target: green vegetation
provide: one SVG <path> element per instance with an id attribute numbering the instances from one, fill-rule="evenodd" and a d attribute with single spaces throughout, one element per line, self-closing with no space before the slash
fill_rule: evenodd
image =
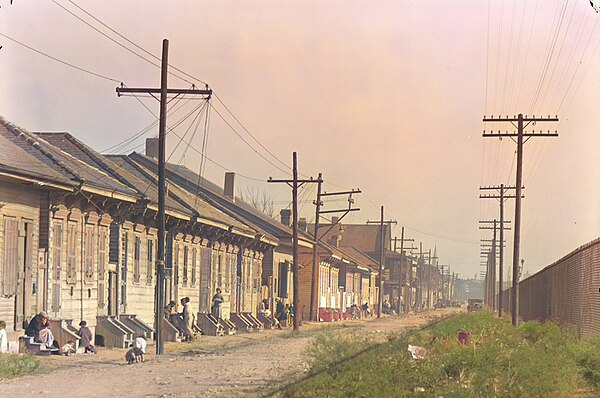
<path id="1" fill-rule="evenodd" d="M 357 331 L 318 335 L 309 350 L 312 361 L 309 376 L 287 386 L 280 394 L 287 397 L 477 397 L 568 397 L 588 393 L 596 397 L 600 391 L 600 339 L 579 340 L 572 329 L 563 329 L 552 323 L 527 322 L 517 328 L 485 311 L 458 315 L 423 330 L 388 336 L 371 335 Z M 425 347 L 428 351 L 425 359 L 413 360 L 407 350 L 408 344 Z M 462 346 L 457 340 L 457 333 L 462 330 L 470 332 L 470 342 Z"/>
<path id="2" fill-rule="evenodd" d="M 29 355 L 20 355 L 0 354 L 0 380 L 7 379 L 36 372 L 40 369 L 40 363 L 36 357 Z"/>

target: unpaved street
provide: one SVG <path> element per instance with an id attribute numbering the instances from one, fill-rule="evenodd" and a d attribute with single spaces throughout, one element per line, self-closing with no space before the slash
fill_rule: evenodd
<path id="1" fill-rule="evenodd" d="M 293 379 L 293 375 L 303 374 L 308 367 L 305 351 L 317 332 L 325 328 L 341 329 L 346 322 L 349 331 L 359 326 L 369 331 L 379 330 L 384 331 L 402 330 L 423 325 L 431 318 L 457 311 L 450 309 L 403 317 L 386 317 L 379 320 L 375 319 L 342 322 L 327 324 L 313 324 L 304 326 L 300 336 L 292 336 L 290 331 L 265 331 L 261 333 L 219 337 L 203 337 L 195 343 L 167 344 L 167 354 L 160 358 L 149 353 L 144 364 L 126 365 L 124 359 L 125 350 L 102 349 L 97 356 L 87 355 L 41 358 L 48 371 L 40 375 L 26 377 L 0 383 L 1 396 L 12 397 L 200 397 L 225 396 L 259 396 L 267 392 L 267 387 Z"/>

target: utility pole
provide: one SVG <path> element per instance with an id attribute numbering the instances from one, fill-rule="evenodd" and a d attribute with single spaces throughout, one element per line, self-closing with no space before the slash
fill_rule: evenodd
<path id="1" fill-rule="evenodd" d="M 518 326 L 518 282 L 518 273 L 520 253 L 521 203 L 523 179 L 522 177 L 523 159 L 523 144 L 532 137 L 554 137 L 558 136 L 558 132 L 551 133 L 548 129 L 548 133 L 544 133 L 540 130 L 537 134 L 535 131 L 525 133 L 524 129 L 532 123 L 545 122 L 559 122 L 558 116 L 554 117 L 527 117 L 520 114 L 516 117 L 511 118 L 507 117 L 484 117 L 482 122 L 508 122 L 517 128 L 517 132 L 483 132 L 483 137 L 509 137 L 515 141 L 513 137 L 517 137 L 517 158 L 515 206 L 514 229 L 513 268 L 513 285 L 511 301 L 511 319 L 514 326 Z M 523 137 L 528 137 L 525 141 Z M 513 125 L 516 121 L 517 125 Z"/>
<path id="2" fill-rule="evenodd" d="M 501 224 L 495 219 L 493 220 L 483 220 L 478 223 L 482 224 L 478 229 L 485 230 L 493 230 L 493 236 L 488 264 L 487 279 L 489 283 L 489 302 L 493 312 L 496 308 L 495 304 L 496 300 L 496 269 L 497 241 L 497 232 L 498 228 L 502 229 L 511 229 L 508 227 L 504 227 L 504 224 L 510 223 L 510 221 L 505 221 Z M 481 247 L 491 246 L 482 243 Z M 503 240 L 500 246 L 504 246 Z M 488 224 L 494 225 L 492 227 Z"/>
<path id="3" fill-rule="evenodd" d="M 361 210 L 358 208 L 352 208 L 354 201 L 351 195 L 361 193 L 361 189 L 353 189 L 349 191 L 328 193 L 328 192 L 322 193 L 322 186 L 323 180 L 320 172 L 317 181 L 317 196 L 314 202 L 316 206 L 315 219 L 315 226 L 313 236 L 315 242 L 313 249 L 311 286 L 310 319 L 314 321 L 318 315 L 318 275 L 319 269 L 318 248 L 318 244 L 323 237 L 333 228 L 341 222 L 341 221 L 348 213 Z M 348 201 L 349 205 L 347 209 L 331 210 L 322 211 L 320 206 L 325 206 L 321 198 L 331 196 L 337 196 L 339 195 L 349 195 Z M 331 214 L 333 213 L 343 213 L 334 224 L 333 222 L 330 227 L 319 237 L 319 230 L 320 218 L 322 214 Z"/>
<path id="4" fill-rule="evenodd" d="M 401 228 L 401 237 L 399 240 L 397 237 L 393 238 L 394 248 L 395 253 L 397 249 L 396 243 L 400 240 L 400 254 L 401 258 L 400 265 L 400 269 L 398 273 L 398 293 L 399 297 L 398 298 L 397 313 L 400 314 L 401 308 L 401 302 L 400 298 L 401 294 L 401 286 L 404 278 L 402 277 L 404 266 L 404 261 L 405 257 L 404 252 L 404 242 L 414 242 L 414 239 L 408 239 L 404 237 L 404 227 Z M 407 298 L 405 293 L 404 299 L 406 303 Z M 412 271 L 412 264 L 411 269 Z"/>
<path id="5" fill-rule="evenodd" d="M 318 235 L 320 215 L 320 210 L 322 203 L 321 199 L 322 181 L 322 173 L 319 173 L 318 176 L 316 201 L 314 203 L 316 207 L 314 230 L 313 236 L 314 242 L 312 257 L 312 265 L 313 267 L 311 277 L 311 295 L 309 316 L 311 321 L 317 320 L 318 281 L 317 281 L 319 272 L 318 259 Z"/>
<path id="6" fill-rule="evenodd" d="M 398 223 L 393 220 L 384 221 L 384 206 L 381 206 L 380 222 L 373 222 L 367 221 L 367 224 L 380 223 L 380 242 L 379 280 L 379 294 L 377 314 L 377 318 L 380 318 L 382 310 L 384 293 L 383 272 L 384 265 L 385 261 L 385 226 Z"/>
<path id="7" fill-rule="evenodd" d="M 299 331 L 300 320 L 301 314 L 299 306 L 299 277 L 298 273 L 299 269 L 298 264 L 298 188 L 307 183 L 317 183 L 321 180 L 308 179 L 302 180 L 298 180 L 298 170 L 297 153 L 293 151 L 293 156 L 292 179 L 274 179 L 271 177 L 266 181 L 269 183 L 284 183 L 292 188 L 293 238 L 292 242 L 293 250 L 293 295 L 294 293 L 293 302 L 294 309 L 293 324 L 293 331 Z M 316 241 L 314 245 L 318 245 Z"/>
<path id="8" fill-rule="evenodd" d="M 499 186 L 486 186 L 480 187 L 480 190 L 496 190 L 498 193 L 488 194 L 480 194 L 480 199 L 485 199 L 490 198 L 499 200 L 500 218 L 500 225 L 504 225 L 504 204 L 507 199 L 515 198 L 515 195 L 507 193 L 507 191 L 515 190 L 517 186 L 506 186 L 502 184 Z M 500 245 L 499 256 L 499 286 L 500 293 L 498 296 L 498 316 L 503 317 L 503 300 L 502 293 L 504 285 L 504 228 L 500 228 L 499 239 L 502 244 Z"/>
<path id="9" fill-rule="evenodd" d="M 164 352 L 164 338 L 163 334 L 164 326 L 163 309 L 165 305 L 165 238 L 166 234 L 165 211 L 166 189 L 165 166 L 166 138 L 167 114 L 167 98 L 169 94 L 174 94 L 177 96 L 186 95 L 200 95 L 205 96 L 208 101 L 212 95 L 212 91 L 208 87 L 204 90 L 198 90 L 194 86 L 190 89 L 169 89 L 167 84 L 168 68 L 168 52 L 169 42 L 165 38 L 162 43 L 161 84 L 160 88 L 127 88 L 122 85 L 116 88 L 117 95 L 141 93 L 150 94 L 160 94 L 159 133 L 158 186 L 158 212 L 157 216 L 158 242 L 156 264 L 157 279 L 156 286 L 155 320 L 156 328 L 156 354 L 161 356 Z"/>

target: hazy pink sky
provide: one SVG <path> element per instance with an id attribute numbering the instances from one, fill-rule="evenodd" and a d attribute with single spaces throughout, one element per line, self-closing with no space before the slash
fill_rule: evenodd
<path id="1" fill-rule="evenodd" d="M 163 38 L 170 39 L 170 63 L 207 83 L 262 144 L 286 163 L 291 163 L 291 153 L 298 150 L 301 173 L 308 175 L 324 174 L 326 191 L 334 191 L 344 187 L 360 187 L 364 193 L 355 199 L 362 211 L 346 219 L 357 223 L 378 218 L 380 204 L 386 207 L 386 217 L 407 228 L 406 234 L 429 249 L 436 245 L 440 260 L 465 276 L 479 273 L 479 240 L 491 235 L 478 230 L 478 220 L 497 217 L 497 202 L 479 200 L 479 186 L 514 182 L 513 141 L 481 138 L 482 129 L 513 129 L 509 126 L 483 126 L 483 114 L 559 114 L 561 123 L 539 127 L 559 130 L 560 138 L 533 139 L 526 144 L 524 170 L 526 190 L 523 205 L 522 255 L 527 271 L 534 272 L 600 235 L 599 177 L 600 151 L 600 82 L 597 71 L 600 67 L 600 18 L 586 1 L 369 1 L 192 1 L 164 2 L 146 1 L 79 1 L 79 5 L 122 34 L 158 56 Z M 0 37 L 0 115 L 31 131 L 67 131 L 100 151 L 138 132 L 155 118 L 133 98 L 116 98 L 116 83 L 84 74 L 47 59 Z M 160 71 L 98 34 L 49 0 L 0 0 L 0 32 L 63 60 L 123 82 L 131 87 L 158 86 Z M 286 176 L 245 145 L 213 110 L 207 155 L 232 171 L 261 180 Z M 255 187 L 270 192 L 279 207 L 286 207 L 291 194 L 287 188 L 238 177 L 238 188 Z M 302 216 L 313 219 L 314 188 L 303 194 Z M 225 171 L 208 163 L 205 175 L 221 185 Z M 188 150 L 184 163 L 198 171 L 199 155 Z M 56 1 L 102 29 L 66 0 Z M 170 118 L 172 124 L 193 108 L 191 103 Z M 169 76 L 171 87 L 186 87 L 190 84 Z M 157 114 L 159 104 L 151 98 L 142 101 Z M 216 110 L 235 124 L 221 104 L 213 100 Z M 512 234 L 508 233 L 506 258 L 511 258 Z M 507 202 L 507 218 L 514 219 L 513 203 Z M 202 131 L 194 136 L 194 146 L 200 149 Z M 347 205 L 343 202 L 327 202 L 326 209 Z M 169 149 L 175 148 L 178 138 L 169 136 Z M 128 152 L 143 142 L 142 137 L 124 150 Z M 171 160 L 178 161 L 183 150 L 181 145 Z M 183 135 L 189 121 L 175 130 Z"/>

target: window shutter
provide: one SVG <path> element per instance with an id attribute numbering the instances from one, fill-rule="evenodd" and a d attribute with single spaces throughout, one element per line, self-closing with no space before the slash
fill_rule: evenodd
<path id="1" fill-rule="evenodd" d="M 85 236 L 85 283 L 92 283 L 93 281 L 94 265 L 93 261 L 94 257 L 94 226 L 87 226 Z"/>
<path id="2" fill-rule="evenodd" d="M 135 238 L 134 253 L 134 271 L 133 275 L 134 279 L 134 283 L 139 283 L 140 281 L 141 265 L 140 267 L 141 249 L 141 240 L 140 238 L 136 236 Z"/>
<path id="3" fill-rule="evenodd" d="M 147 271 L 146 280 L 147 284 L 152 284 L 154 272 L 154 242 L 152 239 L 148 239 L 147 244 Z"/>
<path id="4" fill-rule="evenodd" d="M 2 294 L 8 296 L 12 296 L 16 294 L 17 290 L 17 274 L 19 266 L 18 251 L 18 220 L 14 219 L 6 218 L 4 220 L 4 260 L 2 270 Z"/>
<path id="5" fill-rule="evenodd" d="M 67 283 L 75 283 L 76 281 L 77 264 L 76 263 L 77 258 L 76 254 L 77 252 L 76 248 L 77 240 L 76 238 L 77 234 L 77 225 L 74 223 L 69 223 L 67 229 Z"/>

